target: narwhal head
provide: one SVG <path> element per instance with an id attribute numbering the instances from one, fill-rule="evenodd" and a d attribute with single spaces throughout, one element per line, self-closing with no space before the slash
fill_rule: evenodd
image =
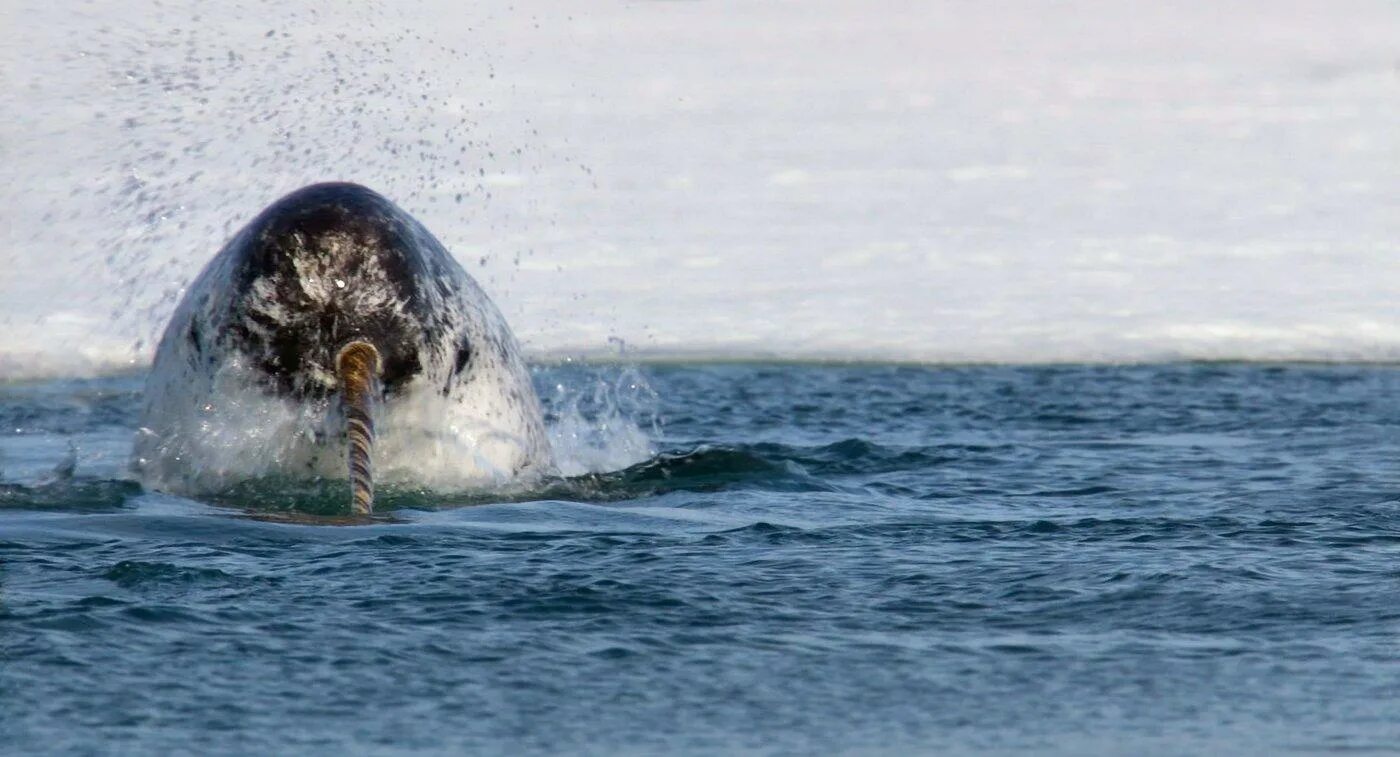
<path id="1" fill-rule="evenodd" d="M 233 242 L 226 333 L 251 367 L 264 376 L 268 389 L 300 399 L 325 397 L 338 391 L 337 358 L 348 343 L 366 343 L 378 352 L 379 385 L 384 393 L 392 396 L 420 374 L 431 361 L 426 352 L 441 348 L 447 327 L 442 307 L 451 277 L 441 275 L 446 256 L 441 247 L 421 225 L 382 196 L 355 184 L 334 183 L 309 186 L 277 201 L 248 225 Z"/>
<path id="2" fill-rule="evenodd" d="M 434 386 L 462 371 L 471 350 L 461 333 L 461 273 L 438 241 L 419 223 L 379 194 L 355 184 L 333 183 L 308 186 L 277 201 L 246 226 L 220 254 L 207 274 L 219 283 L 194 300 L 207 317 L 190 317 L 187 337 L 194 359 L 217 363 L 215 355 L 234 356 L 264 390 L 296 401 L 338 399 L 344 435 L 354 512 L 371 512 L 374 496 L 372 464 L 375 408 L 379 401 L 403 391 L 425 372 L 437 377 Z M 216 341 L 220 350 L 206 350 Z"/>

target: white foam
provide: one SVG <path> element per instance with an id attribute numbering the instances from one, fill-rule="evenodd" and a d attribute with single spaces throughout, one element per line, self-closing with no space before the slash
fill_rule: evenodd
<path id="1" fill-rule="evenodd" d="M 182 288 L 235 228 L 283 192 L 317 180 L 354 179 L 387 193 L 431 227 L 491 293 L 526 346 L 537 356 L 604 351 L 614 336 L 640 354 L 1020 361 L 1203 358 L 1390 360 L 1400 358 L 1394 302 L 1400 285 L 1400 207 L 1393 195 L 1400 140 L 1395 68 L 1400 29 L 1394 4 L 1379 0 L 1315 4 L 1124 4 L 1098 0 L 1016 7 L 958 2 L 751 4 L 412 3 L 329 11 L 311 2 L 181 7 L 139 0 L 80 6 L 10 0 L 0 20 L 25 31 L 0 41 L 1 105 L 0 378 L 93 372 L 141 364 Z"/>

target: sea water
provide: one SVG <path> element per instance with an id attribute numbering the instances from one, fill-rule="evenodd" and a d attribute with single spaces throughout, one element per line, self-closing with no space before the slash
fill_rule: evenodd
<path id="1" fill-rule="evenodd" d="M 4 384 L 0 394 L 0 751 L 265 753 L 734 754 L 1262 754 L 1400 749 L 1400 371 L 1392 366 L 1185 364 L 1108 367 L 938 367 L 717 364 L 538 368 L 535 376 L 574 475 L 535 491 L 504 496 L 399 492 L 377 520 L 358 522 L 303 512 L 297 489 L 199 502 L 143 491 L 122 473 L 138 410 L 140 376 Z"/>

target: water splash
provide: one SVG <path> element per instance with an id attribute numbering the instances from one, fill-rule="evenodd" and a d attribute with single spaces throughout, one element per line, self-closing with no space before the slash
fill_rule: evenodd
<path id="1" fill-rule="evenodd" d="M 2 96 L 16 117 L 0 127 L 0 141 L 9 147 L 0 199 L 16 222 L 0 228 L 0 256 L 13 263 L 8 280 L 23 284 L 0 290 L 0 378 L 100 375 L 122 366 L 140 370 L 187 283 L 237 228 L 270 201 L 305 184 L 338 179 L 360 181 L 386 193 L 435 230 L 463 261 L 484 261 L 472 271 L 494 294 L 522 263 L 516 216 L 548 221 L 530 191 L 515 191 L 508 208 L 494 206 L 492 175 L 528 176 L 554 161 L 527 118 L 497 110 L 514 85 L 496 79 L 499 53 L 487 44 L 496 9 L 476 9 L 446 30 L 422 9 L 373 2 L 333 10 L 255 0 L 223 6 L 133 3 L 83 10 L 35 4 L 23 12 L 31 35 L 0 62 L 13 86 Z M 472 245 L 470 233 L 510 242 Z"/>
<path id="2" fill-rule="evenodd" d="M 380 498 L 386 510 L 409 508 L 422 509 L 530 499 L 614 500 L 634 491 L 633 478 L 646 492 L 656 487 L 653 474 L 671 477 L 673 466 L 660 455 L 662 420 L 659 397 L 649 370 L 638 366 L 567 364 L 535 367 L 535 383 L 544 405 L 551 440 L 563 477 L 524 485 L 464 492 L 431 480 L 386 477 Z M 0 505 L 7 507 L 49 507 L 51 502 L 92 500 L 114 508 L 140 492 L 129 468 L 143 397 L 139 375 L 0 385 L 0 425 L 7 433 L 0 437 Z M 256 394 L 225 394 L 228 408 L 209 408 L 203 431 L 222 443 L 219 454 L 191 463 L 187 473 L 201 480 L 212 493 L 199 499 L 253 511 L 337 514 L 345 509 L 344 484 L 339 457 L 330 453 L 325 476 L 310 475 L 298 481 L 267 474 L 274 463 L 286 463 L 293 442 L 325 435 L 324 408 L 306 407 L 302 413 L 261 401 Z M 436 443 L 426 434 L 402 440 L 406 447 Z M 458 465 L 470 465 L 470 448 L 448 457 Z M 259 449 L 255 458 L 244 457 L 244 450 Z"/>
<path id="3" fill-rule="evenodd" d="M 656 443 L 661 431 L 659 397 L 637 366 L 588 366 L 570 380 L 560 376 L 542 398 L 546 405 L 546 420 L 558 467 L 565 477 L 619 470 L 651 458 L 657 453 Z"/>

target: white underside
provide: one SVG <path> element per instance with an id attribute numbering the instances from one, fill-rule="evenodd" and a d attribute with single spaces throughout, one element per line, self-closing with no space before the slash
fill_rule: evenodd
<path id="1" fill-rule="evenodd" d="M 146 423 L 137 436 L 134 465 L 147 487 L 172 493 L 195 494 L 217 491 L 241 480 L 273 475 L 341 479 L 348 478 L 342 419 L 336 399 L 301 403 L 262 390 L 249 368 L 235 358 L 205 380 L 187 375 L 173 381 L 152 377 Z M 376 438 L 374 460 L 376 482 L 448 491 L 499 486 L 513 480 L 534 478 L 549 472 L 551 464 L 531 430 L 529 420 L 503 403 L 499 385 L 489 380 L 479 380 L 448 397 L 420 380 L 375 408 Z"/>

